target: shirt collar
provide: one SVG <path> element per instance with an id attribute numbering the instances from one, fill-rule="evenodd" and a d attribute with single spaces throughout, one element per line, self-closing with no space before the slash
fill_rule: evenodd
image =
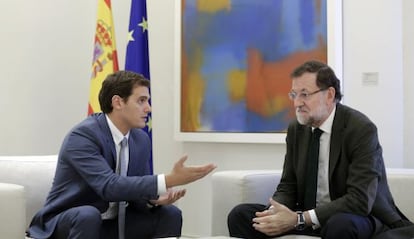
<path id="1" fill-rule="evenodd" d="M 123 139 L 125 136 L 128 140 L 129 134 L 129 130 L 128 133 L 124 136 L 121 132 L 114 124 L 108 116 L 109 115 L 105 114 L 106 119 L 111 133 L 113 138 L 113 140 L 115 144 L 116 145 L 120 144 L 120 143 Z"/>
<path id="2" fill-rule="evenodd" d="M 319 129 L 323 130 L 322 131 L 330 134 L 331 133 L 334 117 L 336 110 L 336 105 L 335 105 L 332 111 L 327 119 L 320 125 Z"/>

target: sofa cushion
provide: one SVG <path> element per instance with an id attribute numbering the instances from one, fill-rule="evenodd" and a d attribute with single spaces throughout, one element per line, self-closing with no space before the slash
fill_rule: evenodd
<path id="1" fill-rule="evenodd" d="M 33 216 L 44 204 L 47 195 L 51 187 L 53 178 L 55 171 L 57 159 L 57 155 L 49 155 L 45 156 L 0 156 L 0 182 L 22 185 L 25 189 L 26 215 L 25 225 L 28 226 Z"/>
<path id="2" fill-rule="evenodd" d="M 5 183 L 0 183 L 0 226 L 1 238 L 13 239 L 14 238 L 18 239 L 24 238 L 24 230 L 25 232 L 24 224 L 20 222 L 25 220 L 25 209 L 24 187 L 20 185 Z"/>
<path id="3" fill-rule="evenodd" d="M 393 196 L 395 202 L 399 209 L 414 223 L 414 211 L 412 195 L 414 195 L 414 186 L 413 188 L 414 180 L 414 169 L 396 168 L 387 168 L 387 177 L 389 186 Z"/>
<path id="4" fill-rule="evenodd" d="M 233 207 L 240 203 L 258 203 L 267 204 L 269 199 L 271 196 L 280 180 L 281 171 L 271 170 L 237 170 L 233 171 L 227 171 L 215 172 L 212 176 L 212 210 L 212 236 L 228 235 L 227 224 L 227 215 Z"/>

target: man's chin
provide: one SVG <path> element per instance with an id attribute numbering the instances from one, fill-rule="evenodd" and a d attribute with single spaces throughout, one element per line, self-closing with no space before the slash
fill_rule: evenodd
<path id="1" fill-rule="evenodd" d="M 297 120 L 299 124 L 304 125 L 309 125 L 309 119 L 307 118 L 301 117 L 297 117 Z"/>
<path id="2" fill-rule="evenodd" d="M 145 128 L 146 124 L 147 123 L 139 123 L 134 127 L 137 128 L 141 128 L 139 129 Z"/>
<path id="3" fill-rule="evenodd" d="M 303 115 L 297 113 L 296 116 L 296 118 L 299 124 L 304 125 L 306 124 L 307 120 L 304 116 L 303 118 Z"/>

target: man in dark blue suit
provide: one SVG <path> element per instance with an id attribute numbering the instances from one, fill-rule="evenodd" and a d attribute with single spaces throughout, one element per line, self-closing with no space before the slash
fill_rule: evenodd
<path id="1" fill-rule="evenodd" d="M 126 71 L 120 71 L 108 76 L 103 83 L 99 96 L 99 102 L 103 113 L 93 114 L 72 129 L 65 138 L 60 151 L 53 184 L 44 206 L 34 217 L 28 230 L 28 234 L 34 238 L 68 238 L 91 239 L 106 238 L 117 239 L 119 232 L 118 228 L 125 228 L 125 238 L 148 238 L 181 236 L 182 218 L 181 211 L 172 204 L 185 195 L 185 189 L 174 190 L 174 186 L 183 185 L 197 180 L 205 176 L 216 167 L 212 164 L 189 167 L 185 166 L 186 155 L 176 162 L 171 172 L 167 174 L 151 175 L 150 170 L 150 154 L 151 144 L 149 138 L 145 132 L 141 130 L 145 125 L 148 113 L 152 110 L 149 101 L 149 81 L 139 74 Z M 126 216 L 122 227 L 118 225 L 118 210 L 121 206 L 126 207 Z M 119 173 L 120 161 L 121 156 L 123 162 L 127 162 L 127 175 L 123 176 Z M 124 140 L 126 145 L 119 145 Z"/>

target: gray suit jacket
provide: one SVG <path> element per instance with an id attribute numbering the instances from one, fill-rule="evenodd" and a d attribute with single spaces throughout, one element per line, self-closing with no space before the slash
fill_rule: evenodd
<path id="1" fill-rule="evenodd" d="M 373 215 L 387 225 L 406 217 L 399 212 L 394 202 L 388 186 L 382 154 L 382 149 L 378 140 L 377 128 L 365 115 L 344 105 L 337 104 L 332 129 L 329 162 L 329 186 L 331 202 L 317 207 L 315 211 L 322 227 L 332 215 L 341 212 L 345 212 L 360 215 Z M 273 197 L 277 201 L 284 204 L 294 210 L 303 210 L 305 179 L 305 172 L 309 139 L 311 134 L 311 128 L 301 125 L 297 122 L 293 122 L 289 127 L 286 140 L 287 146 L 282 178 Z"/>
<path id="2" fill-rule="evenodd" d="M 151 146 L 149 138 L 145 132 L 140 129 L 131 129 L 129 139 L 129 156 L 128 177 L 123 177 L 115 174 L 116 160 L 116 152 L 114 142 L 104 114 L 100 113 L 89 117 L 72 129 L 65 138 L 59 154 L 56 171 L 52 187 L 44 206 L 34 217 L 28 231 L 31 236 L 37 238 L 46 238 L 50 236 L 54 229 L 60 213 L 70 208 L 79 206 L 88 205 L 94 206 L 102 213 L 106 211 L 110 201 L 131 201 L 130 206 L 141 207 L 146 205 L 147 200 L 157 198 L 157 176 L 150 175 L 150 154 Z"/>

